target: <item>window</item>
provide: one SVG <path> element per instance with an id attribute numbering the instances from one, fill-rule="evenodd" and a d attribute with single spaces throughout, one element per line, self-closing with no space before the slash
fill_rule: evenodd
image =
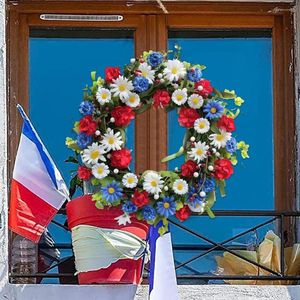
<path id="1" fill-rule="evenodd" d="M 202 62 L 208 65 L 207 76 L 216 81 L 218 86 L 230 86 L 243 89 L 240 93 L 247 101 L 247 114 L 241 121 L 247 137 L 253 147 L 254 160 L 237 175 L 254 179 L 246 185 L 243 177 L 236 188 L 228 188 L 233 201 L 219 199 L 216 209 L 290 211 L 295 210 L 295 125 L 294 92 L 292 62 L 292 15 L 289 11 L 290 4 L 277 4 L 278 12 L 273 4 L 235 4 L 171 3 L 166 6 L 170 13 L 166 15 L 154 4 L 135 4 L 131 6 L 121 3 L 102 3 L 73 3 L 71 9 L 67 2 L 58 4 L 50 2 L 39 4 L 33 2 L 9 6 L 9 71 L 10 85 L 9 89 L 10 167 L 11 172 L 19 136 L 20 120 L 14 105 L 19 101 L 28 111 L 66 178 L 69 174 L 67 167 L 62 164 L 67 155 L 64 149 L 63 141 L 74 119 L 82 87 L 89 79 L 88 72 L 94 69 L 101 73 L 106 65 L 125 64 L 130 57 L 139 55 L 147 49 L 166 50 L 178 42 L 183 48 L 182 57 Z M 160 170 L 167 167 L 159 161 L 168 153 L 176 151 L 180 144 L 175 111 L 167 115 L 164 111 L 151 109 L 137 118 L 129 136 L 135 151 L 135 168 L 138 173 L 148 169 Z M 220 217 L 211 228 L 211 221 L 196 217 L 186 225 L 192 230 L 205 225 L 205 234 L 218 241 L 235 235 L 254 226 L 254 212 L 241 220 L 233 216 L 230 221 Z M 184 252 L 177 255 L 179 265 L 197 250 L 210 249 L 209 243 L 202 243 L 191 237 L 183 241 L 178 229 L 174 229 L 174 248 Z M 98 14 L 121 15 L 124 20 L 107 22 L 67 20 L 43 20 L 39 15 L 48 13 L 80 15 Z M 207 269 L 199 269 L 197 262 L 187 265 L 181 274 L 207 273 L 213 266 L 209 260 L 206 265 Z M 294 241 L 294 221 L 287 216 L 284 227 L 288 241 Z M 229 231 L 220 232 L 221 224 L 229 225 Z M 120 56 L 113 54 L 120 46 L 123 50 Z M 66 243 L 65 236 L 60 236 L 57 241 Z M 225 60 L 233 61 L 230 66 L 221 63 Z M 168 167 L 173 168 L 179 162 L 172 162 Z M 262 215 L 259 221 L 266 221 L 266 216 Z M 256 134 L 257 130 L 261 130 L 261 137 Z M 53 117 L 57 122 L 51 124 Z"/>

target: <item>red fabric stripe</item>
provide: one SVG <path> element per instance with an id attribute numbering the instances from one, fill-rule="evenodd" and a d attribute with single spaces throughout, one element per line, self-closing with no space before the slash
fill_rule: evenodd
<path id="1" fill-rule="evenodd" d="M 10 208 L 9 217 L 9 228 L 16 233 L 25 237 L 37 243 L 39 240 L 45 228 L 50 222 L 54 216 L 57 212 L 57 210 L 33 193 L 20 183 L 13 179 L 12 181 L 11 190 Z"/>

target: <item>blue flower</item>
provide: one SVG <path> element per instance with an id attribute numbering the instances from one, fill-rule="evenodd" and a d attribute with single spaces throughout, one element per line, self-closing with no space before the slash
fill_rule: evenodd
<path id="1" fill-rule="evenodd" d="M 164 200 L 157 203 L 157 211 L 160 215 L 166 217 L 164 218 L 168 218 L 170 216 L 175 214 L 176 209 L 176 205 L 174 201 L 174 197 L 166 197 L 163 199 Z"/>
<path id="2" fill-rule="evenodd" d="M 161 64 L 163 60 L 163 54 L 159 52 L 152 52 L 148 57 L 147 61 L 149 62 L 147 63 L 153 67 L 157 67 L 160 63 Z"/>
<path id="3" fill-rule="evenodd" d="M 226 145 L 226 149 L 228 153 L 233 154 L 235 151 L 236 153 L 237 147 L 237 143 L 235 138 L 233 136 L 231 139 L 227 141 Z"/>
<path id="4" fill-rule="evenodd" d="M 206 113 L 206 118 L 210 119 L 219 118 L 220 118 L 224 110 L 224 108 L 219 102 L 211 100 L 210 99 L 204 107 L 202 111 Z"/>
<path id="5" fill-rule="evenodd" d="M 200 80 L 202 76 L 202 73 L 201 69 L 197 68 L 193 69 L 191 69 L 187 72 L 187 76 L 188 80 L 193 81 L 191 82 L 196 82 Z"/>
<path id="6" fill-rule="evenodd" d="M 187 195 L 187 204 L 190 204 L 194 206 L 195 207 L 203 202 L 203 198 L 201 198 L 199 194 L 197 189 L 195 187 L 191 186 L 190 185 L 189 191 Z"/>
<path id="7" fill-rule="evenodd" d="M 93 139 L 92 136 L 88 136 L 88 135 L 84 133 L 79 133 L 81 134 L 78 134 L 76 141 L 77 144 L 80 149 L 84 149 L 85 148 L 92 143 Z"/>
<path id="8" fill-rule="evenodd" d="M 131 214 L 129 213 L 133 213 L 137 211 L 137 206 L 130 201 L 127 201 L 123 204 L 122 209 L 125 213 Z"/>
<path id="9" fill-rule="evenodd" d="M 104 200 L 105 200 L 110 203 L 113 203 L 119 200 L 123 195 L 122 191 L 123 191 L 118 182 L 114 181 L 110 183 L 109 183 L 105 186 L 102 187 L 101 190 Z"/>
<path id="10" fill-rule="evenodd" d="M 84 115 L 92 115 L 94 111 L 94 105 L 89 101 L 85 101 L 81 102 L 81 103 L 79 107 L 79 111 L 82 115 L 86 116 Z"/>
<path id="11" fill-rule="evenodd" d="M 142 214 L 143 218 L 147 221 L 154 221 L 156 217 L 156 212 L 154 208 L 152 206 L 148 205 L 146 207 L 145 205 L 143 209 L 142 210 Z"/>
<path id="12" fill-rule="evenodd" d="M 203 183 L 203 179 L 200 179 L 199 182 L 199 186 L 201 187 L 203 185 L 202 189 L 205 193 L 209 193 L 214 191 L 215 189 L 215 181 L 212 179 L 206 178 L 205 183 L 204 181 L 204 186 Z"/>
<path id="13" fill-rule="evenodd" d="M 139 93 L 143 92 L 147 90 L 149 86 L 149 82 L 148 79 L 142 76 L 137 76 L 133 81 L 134 90 Z"/>

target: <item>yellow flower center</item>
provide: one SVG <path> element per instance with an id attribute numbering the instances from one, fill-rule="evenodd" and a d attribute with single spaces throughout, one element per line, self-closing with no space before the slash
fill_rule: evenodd
<path id="1" fill-rule="evenodd" d="M 224 138 L 221 134 L 217 134 L 219 135 L 216 135 L 216 140 L 220 142 L 224 140 Z"/>
<path id="2" fill-rule="evenodd" d="M 156 181 L 152 181 L 151 184 L 152 187 L 157 187 L 157 182 Z"/>
<path id="3" fill-rule="evenodd" d="M 107 99 L 107 94 L 103 93 L 102 95 L 102 99 L 105 99 L 103 100 Z"/>
<path id="4" fill-rule="evenodd" d="M 132 95 L 129 99 L 130 104 L 131 103 L 134 103 L 135 101 L 135 97 L 133 96 Z"/>
<path id="5" fill-rule="evenodd" d="M 99 151 L 97 150 L 93 151 L 92 151 L 90 155 L 91 158 L 93 159 L 97 159 L 99 156 Z"/>
<path id="6" fill-rule="evenodd" d="M 176 97 L 178 101 L 181 101 L 183 99 L 183 95 L 179 94 L 180 95 L 176 95 L 178 96 Z"/>
<path id="7" fill-rule="evenodd" d="M 120 85 L 119 87 L 119 91 L 122 92 L 126 90 L 126 86 L 124 85 Z"/>
<path id="8" fill-rule="evenodd" d="M 171 71 L 173 75 L 177 74 L 178 71 L 176 67 L 173 67 Z"/>
<path id="9" fill-rule="evenodd" d="M 97 170 L 98 174 L 102 174 L 104 172 L 104 168 L 103 167 L 99 167 Z"/>
<path id="10" fill-rule="evenodd" d="M 108 143 L 111 145 L 115 144 L 114 143 L 114 139 L 115 138 L 111 137 L 108 139 Z"/>
<path id="11" fill-rule="evenodd" d="M 111 186 L 108 190 L 109 195 L 110 194 L 113 194 L 115 191 L 116 190 L 112 187 Z"/>
<path id="12" fill-rule="evenodd" d="M 147 71 L 142 71 L 142 75 L 143 77 L 147 77 L 148 74 Z"/>
<path id="13" fill-rule="evenodd" d="M 171 206 L 170 205 L 168 202 L 165 202 L 163 205 L 164 208 L 167 209 Z"/>
<path id="14" fill-rule="evenodd" d="M 181 183 L 177 185 L 177 189 L 180 190 L 184 189 L 183 188 L 183 183 L 182 185 Z"/>
<path id="15" fill-rule="evenodd" d="M 130 177 L 127 179 L 127 181 L 130 185 L 131 184 L 134 182 L 134 178 Z"/>
<path id="16" fill-rule="evenodd" d="M 205 123 L 204 122 L 200 122 L 199 124 L 199 128 L 202 129 L 206 128 L 205 127 Z"/>
<path id="17" fill-rule="evenodd" d="M 192 101 L 192 103 L 196 105 L 197 104 L 199 103 L 199 99 L 197 98 L 193 98 Z"/>
<path id="18" fill-rule="evenodd" d="M 196 154 L 199 156 L 203 155 L 204 151 L 201 149 L 197 149 Z"/>
<path id="19" fill-rule="evenodd" d="M 214 107 L 213 106 L 210 110 L 211 113 L 216 113 L 217 111 L 218 110 Z"/>

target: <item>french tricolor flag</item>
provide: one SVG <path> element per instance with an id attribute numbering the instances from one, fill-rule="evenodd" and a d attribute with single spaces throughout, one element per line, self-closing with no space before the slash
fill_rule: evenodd
<path id="1" fill-rule="evenodd" d="M 149 282 L 149 300 L 167 300 L 165 299 L 179 300 L 176 276 L 173 253 L 171 235 L 170 231 L 161 236 L 158 231 L 158 230 L 162 223 L 159 223 L 155 226 L 151 225 L 149 233 L 150 259 Z"/>
<path id="2" fill-rule="evenodd" d="M 16 233 L 37 243 L 45 229 L 65 201 L 69 198 L 67 186 L 49 154 L 30 121 L 19 104 L 18 108 L 23 118 L 23 126 L 14 168 L 11 186 L 11 193 L 9 219 L 9 228 Z"/>

